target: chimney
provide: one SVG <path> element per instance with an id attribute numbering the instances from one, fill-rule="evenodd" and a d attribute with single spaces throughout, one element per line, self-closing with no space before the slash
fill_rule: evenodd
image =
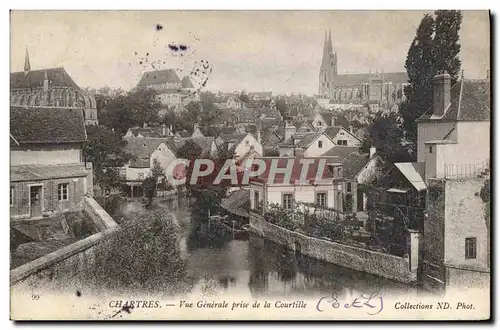
<path id="1" fill-rule="evenodd" d="M 354 129 L 352 125 L 350 125 L 349 128 L 349 132 L 352 134 L 354 134 Z"/>
<path id="2" fill-rule="evenodd" d="M 331 123 L 332 128 L 334 125 L 335 127 L 335 116 L 332 116 Z"/>
<path id="3" fill-rule="evenodd" d="M 296 129 L 296 127 L 288 123 L 286 123 L 284 133 L 284 140 L 287 141 L 291 138 L 292 138 L 295 133 Z"/>
<path id="4" fill-rule="evenodd" d="M 438 74 L 433 78 L 433 115 L 439 117 L 443 116 L 445 112 L 449 106 L 451 102 L 451 76 L 445 71 Z"/>
<path id="5" fill-rule="evenodd" d="M 370 158 L 373 157 L 373 156 L 376 152 L 376 148 L 373 146 L 371 146 L 370 149 Z"/>
<path id="6" fill-rule="evenodd" d="M 167 136 L 167 129 L 165 124 L 163 122 L 162 127 L 162 136 Z"/>

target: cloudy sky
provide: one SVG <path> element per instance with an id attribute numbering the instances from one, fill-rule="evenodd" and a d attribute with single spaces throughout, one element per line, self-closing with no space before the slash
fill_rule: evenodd
<path id="1" fill-rule="evenodd" d="M 331 29 L 333 46 L 338 55 L 339 73 L 358 73 L 378 70 L 391 71 L 404 71 L 405 57 L 418 25 L 425 12 L 421 11 L 192 11 L 35 11 L 29 12 L 13 11 L 11 15 L 11 71 L 23 71 L 25 48 L 28 47 L 32 69 L 38 69 L 63 66 L 81 87 L 90 86 L 98 88 L 103 86 L 131 88 L 139 81 L 142 72 L 156 69 L 175 68 L 181 78 L 198 68 L 205 72 L 202 65 L 208 62 L 213 71 L 206 73 L 208 89 L 226 91 L 245 90 L 249 92 L 270 91 L 274 93 L 317 93 L 319 68 L 321 60 L 325 29 Z M 465 11 L 460 35 L 462 68 L 467 78 L 484 78 L 489 67 L 489 54 L 490 42 L 488 13 L 484 11 Z M 174 50 L 181 45 L 185 45 L 187 50 Z"/>

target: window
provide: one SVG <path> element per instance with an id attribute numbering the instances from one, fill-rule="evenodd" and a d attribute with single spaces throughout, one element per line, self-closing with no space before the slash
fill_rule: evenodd
<path id="1" fill-rule="evenodd" d="M 258 191 L 254 191 L 254 209 L 258 210 L 260 207 L 260 198 L 259 193 Z"/>
<path id="2" fill-rule="evenodd" d="M 63 201 L 68 200 L 68 183 L 61 183 L 63 184 L 58 184 L 58 199 L 59 201 Z"/>
<path id="3" fill-rule="evenodd" d="M 144 173 L 143 172 L 139 172 L 138 175 L 138 179 L 143 180 L 144 178 Z"/>
<path id="4" fill-rule="evenodd" d="M 465 241 L 465 259 L 476 259 L 477 239 L 474 237 L 470 238 L 466 238 Z"/>
<path id="5" fill-rule="evenodd" d="M 429 153 L 433 153 L 433 149 L 432 146 L 429 146 Z"/>
<path id="6" fill-rule="evenodd" d="M 344 132 L 340 132 L 340 135 L 344 135 Z"/>
<path id="7" fill-rule="evenodd" d="M 318 121 L 317 124 L 320 128 L 322 126 L 322 122 L 320 121 Z"/>
<path id="8" fill-rule="evenodd" d="M 13 206 L 14 190 L 14 189 L 12 186 L 10 189 L 10 206 Z"/>
<path id="9" fill-rule="evenodd" d="M 347 145 L 347 140 L 337 140 L 337 145 Z"/>
<path id="10" fill-rule="evenodd" d="M 352 186 L 351 182 L 347 182 L 346 187 L 347 192 L 351 192 L 352 188 Z"/>
<path id="11" fill-rule="evenodd" d="M 325 207 L 327 206 L 327 194 L 325 193 L 317 193 L 316 198 L 316 203 L 318 206 Z"/>
<path id="12" fill-rule="evenodd" d="M 293 194 L 283 194 L 283 208 L 288 209 L 292 209 L 293 205 Z"/>
<path id="13" fill-rule="evenodd" d="M 323 143 L 322 142 L 324 141 L 318 141 L 318 148 L 322 148 Z"/>
<path id="14" fill-rule="evenodd" d="M 342 172 L 341 174 L 341 168 L 338 168 L 337 171 L 337 176 L 340 177 L 341 177 Z"/>

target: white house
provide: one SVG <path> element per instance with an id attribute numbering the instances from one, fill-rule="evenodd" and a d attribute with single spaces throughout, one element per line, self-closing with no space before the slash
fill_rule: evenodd
<path id="1" fill-rule="evenodd" d="M 125 180 L 127 185 L 131 187 L 131 196 L 142 195 L 141 188 L 143 180 L 151 175 L 151 169 L 156 159 L 167 175 L 167 181 L 168 179 L 168 175 L 167 171 L 168 167 L 172 161 L 177 158 L 175 153 L 176 149 L 173 138 L 168 139 L 162 138 L 126 138 L 127 144 L 125 148 L 125 151 L 131 154 L 133 158 L 124 166 L 120 169 L 121 175 Z"/>
<path id="2" fill-rule="evenodd" d="M 350 146 L 352 147 L 361 145 L 361 141 L 354 134 L 354 133 L 347 130 L 341 126 L 333 126 L 329 127 L 325 130 L 325 134 L 328 135 L 331 140 L 337 145 Z"/>
<path id="3" fill-rule="evenodd" d="M 263 149 L 261 143 L 250 133 L 245 134 L 241 134 L 232 136 L 226 139 L 227 145 L 228 150 L 234 150 L 234 154 L 235 158 L 244 159 L 249 153 L 255 153 L 259 155 L 263 155 Z"/>
<path id="4" fill-rule="evenodd" d="M 293 156 L 316 157 L 321 155 L 336 145 L 325 133 L 314 133 L 298 134 L 293 134 L 290 138 L 280 145 L 280 156 Z"/>
<path id="5" fill-rule="evenodd" d="M 266 165 L 265 171 L 257 177 L 250 179 L 250 202 L 251 210 L 258 213 L 266 208 L 269 204 L 277 204 L 286 209 L 292 208 L 296 202 L 301 203 L 314 204 L 324 208 L 331 208 L 342 211 L 342 183 L 343 179 L 342 164 L 338 163 L 332 163 L 328 158 L 308 157 L 264 157 L 259 159 L 263 161 Z M 289 171 L 290 179 L 287 181 L 284 173 L 276 173 L 274 178 L 270 175 L 270 171 L 273 161 L 277 167 L 283 169 L 289 167 Z M 303 182 L 301 181 L 302 171 L 304 161 L 310 163 Z M 318 174 L 322 167 L 323 171 L 322 174 Z"/>

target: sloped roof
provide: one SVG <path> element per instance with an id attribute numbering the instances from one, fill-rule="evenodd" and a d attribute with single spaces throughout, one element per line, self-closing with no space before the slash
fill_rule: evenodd
<path id="1" fill-rule="evenodd" d="M 323 154 L 322 156 L 326 156 L 335 157 L 333 156 L 340 157 L 342 160 L 351 154 L 359 154 L 359 147 L 345 146 L 336 145 Z"/>
<path id="2" fill-rule="evenodd" d="M 425 190 L 427 188 L 423 178 L 425 177 L 425 163 L 419 163 L 416 162 L 412 163 L 396 163 L 394 164 L 396 167 L 414 187 L 419 191 Z"/>
<path id="3" fill-rule="evenodd" d="M 147 137 L 141 138 L 133 137 L 131 138 L 125 138 L 123 139 L 128 142 L 124 149 L 129 153 L 134 157 L 130 161 L 130 167 L 136 167 L 143 168 L 145 167 L 150 168 L 150 159 L 151 155 L 161 143 L 165 143 L 172 152 L 176 153 L 177 149 L 174 138 L 157 138 Z"/>
<path id="4" fill-rule="evenodd" d="M 491 109 L 490 82 L 487 80 L 459 80 L 451 89 L 451 104 L 449 108 L 445 113 L 443 117 L 436 119 L 432 118 L 433 112 L 432 108 L 419 118 L 419 121 L 490 121 L 491 115 Z"/>
<path id="5" fill-rule="evenodd" d="M 14 182 L 17 181 L 28 181 L 43 180 L 53 178 L 66 178 L 83 177 L 87 176 L 84 165 L 78 165 L 73 164 L 69 165 L 48 165 L 38 166 L 34 165 L 10 166 L 10 175 L 11 173 L 10 181 Z"/>
<path id="6" fill-rule="evenodd" d="M 346 74 L 336 75 L 333 80 L 332 84 L 334 87 L 362 85 L 364 83 L 369 83 L 371 79 L 377 78 L 375 74 L 367 73 L 361 73 L 359 74 Z M 408 77 L 406 72 L 396 72 L 392 73 L 385 73 L 381 74 L 381 78 L 386 82 L 399 83 L 404 83 L 408 81 Z"/>
<path id="7" fill-rule="evenodd" d="M 196 138 L 190 138 L 193 142 L 201 148 L 203 153 L 210 153 L 215 140 L 214 137 L 200 137 Z"/>
<path id="8" fill-rule="evenodd" d="M 137 85 L 140 86 L 165 83 L 181 83 L 181 81 L 177 75 L 174 69 L 164 69 L 166 70 L 161 70 L 145 72 L 142 76 L 140 80 Z"/>
<path id="9" fill-rule="evenodd" d="M 369 154 L 364 154 L 352 153 L 344 158 L 342 162 L 343 166 L 343 172 L 345 178 L 354 179 L 363 168 L 370 160 Z"/>
<path id="10" fill-rule="evenodd" d="M 250 193 L 248 189 L 240 189 L 235 191 L 230 195 L 222 200 L 220 205 L 229 212 L 242 217 L 249 217 L 249 205 L 247 205 L 250 200 Z"/>
<path id="11" fill-rule="evenodd" d="M 188 77 L 190 76 L 187 76 L 183 77 L 181 82 L 182 84 L 182 88 L 194 88 L 194 87 L 190 78 Z"/>
<path id="12" fill-rule="evenodd" d="M 304 134 L 302 138 L 296 144 L 297 147 L 302 148 L 306 148 L 314 142 L 318 137 L 322 135 L 322 133 L 310 133 L 308 134 Z"/>
<path id="13" fill-rule="evenodd" d="M 341 126 L 331 126 L 333 127 L 329 127 L 323 132 L 332 139 L 335 137 L 342 128 Z"/>
<path id="14" fill-rule="evenodd" d="M 297 182 L 301 177 L 302 167 L 304 167 L 300 160 L 306 158 L 315 160 L 308 168 L 308 172 L 306 174 L 306 180 L 312 183 L 316 181 L 318 171 L 319 171 L 321 163 L 330 163 L 332 158 L 324 157 L 316 157 L 312 158 L 304 157 L 265 157 L 263 158 L 255 158 L 261 160 L 266 164 L 264 172 L 256 178 L 252 178 L 249 180 L 263 182 L 269 184 L 280 184 L 284 183 L 285 175 L 284 173 L 276 173 L 273 183 L 268 181 L 270 169 L 273 162 L 277 162 L 277 168 L 286 168 L 289 160 L 293 162 L 292 170 L 290 173 L 290 184 Z M 333 178 L 333 173 L 331 173 L 328 166 L 324 166 L 321 179 Z"/>
<path id="15" fill-rule="evenodd" d="M 336 115 L 332 112 L 328 112 L 322 111 L 324 112 L 320 112 L 320 114 L 326 122 L 328 126 L 330 126 L 332 121 L 332 118 Z"/>
<path id="16" fill-rule="evenodd" d="M 74 89 L 81 90 L 78 86 L 69 75 L 63 67 L 53 68 L 29 71 L 25 75 L 25 72 L 14 72 L 10 74 L 10 88 L 12 89 L 33 88 L 42 87 L 44 79 L 46 73 L 48 78 L 50 86 L 64 87 L 68 87 Z"/>
<path id="17" fill-rule="evenodd" d="M 19 107 L 11 106 L 10 121 L 10 133 L 18 143 L 60 143 L 81 142 L 87 139 L 84 121 L 83 109 L 67 108 L 50 108 L 46 107 L 42 108 L 34 107 Z"/>

